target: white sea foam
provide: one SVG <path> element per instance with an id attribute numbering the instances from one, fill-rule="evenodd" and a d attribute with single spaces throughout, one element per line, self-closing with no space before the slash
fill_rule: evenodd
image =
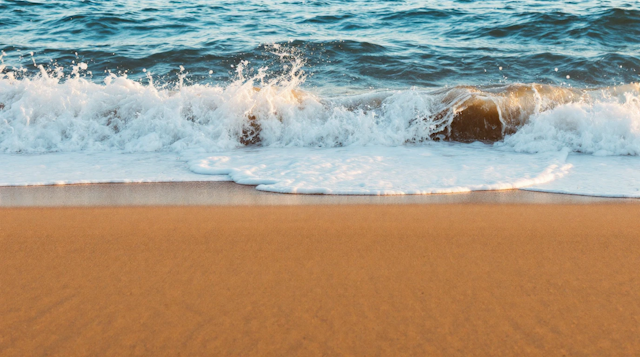
<path id="1" fill-rule="evenodd" d="M 595 99 L 591 101 L 563 104 L 553 109 L 536 114 L 530 117 L 529 122 L 522 127 L 515 133 L 504 140 L 504 145 L 509 146 L 520 152 L 535 152 L 556 151 L 566 147 L 572 151 L 600 156 L 615 155 L 640 155 L 640 99 L 635 93 L 627 92 L 618 98 Z"/>
<path id="2" fill-rule="evenodd" d="M 238 150 L 208 156 L 190 161 L 190 169 L 196 173 L 216 175 L 227 175 L 234 181 L 241 184 L 257 185 L 258 190 L 285 193 L 330 194 L 387 195 L 448 193 L 488 190 L 513 189 L 551 181 L 566 174 L 571 166 L 564 163 L 567 152 L 536 154 L 523 154 L 499 150 L 484 144 L 453 144 L 437 143 L 433 145 L 394 147 L 362 147 L 319 149 L 302 148 L 294 150 L 283 148 L 251 150 Z"/>
<path id="3" fill-rule="evenodd" d="M 547 183 L 529 186 L 525 188 L 527 190 L 558 193 L 592 196 L 640 198 L 640 158 L 636 156 L 624 156 L 604 157 L 582 154 L 570 154 L 566 162 L 572 165 L 571 170 L 565 175 Z"/>
<path id="4" fill-rule="evenodd" d="M 230 181 L 230 177 L 198 175 L 189 170 L 184 160 L 174 153 L 167 152 L 153 153 L 131 153 L 97 152 L 89 153 L 78 153 L 17 154 L 0 154 L 0 186 L 56 185 L 98 183 L 127 183 L 160 182 L 219 181 Z"/>
<path id="5" fill-rule="evenodd" d="M 0 78 L 0 102 L 4 107 L 0 112 L 0 151 L 11 153 L 39 153 L 61 151 L 98 151 L 123 150 L 128 152 L 177 151 L 196 148 L 209 151 L 226 150 L 243 146 L 243 138 L 255 123 L 260 127 L 259 137 L 261 147 L 330 147 L 356 145 L 398 146 L 410 141 L 425 140 L 450 124 L 452 114 L 432 121 L 429 117 L 469 97 L 469 90 L 461 89 L 456 92 L 434 93 L 415 90 L 376 93 L 368 96 L 354 96 L 351 100 L 322 98 L 297 89 L 303 77 L 297 69 L 270 82 L 264 82 L 264 72 L 250 78 L 243 77 L 240 68 L 238 80 L 226 86 L 191 85 L 165 89 L 151 85 L 143 85 L 124 76 L 110 76 L 100 85 L 78 76 L 80 66 L 76 66 L 70 78 L 64 79 L 60 72 L 47 73 L 43 70 L 40 76 L 18 80 L 9 75 Z"/>
<path id="6" fill-rule="evenodd" d="M 12 73 L 0 72 L 0 156 L 0 185 L 14 185 L 95 182 L 115 182 L 233 180 L 239 183 L 258 185 L 258 189 L 277 192 L 351 194 L 420 194 L 504 189 L 528 187 L 556 192 L 636 197 L 640 175 L 640 104 L 637 85 L 584 93 L 563 102 L 553 102 L 553 97 L 535 97 L 533 104 L 494 89 L 486 92 L 464 87 L 440 90 L 411 90 L 375 92 L 337 98 L 323 97 L 299 90 L 305 76 L 296 62 L 285 75 L 268 80 L 265 70 L 246 78 L 240 65 L 237 80 L 227 86 L 179 85 L 170 89 L 152 84 L 144 85 L 125 76 L 110 76 L 101 85 L 82 78 L 86 66 L 78 63 L 66 78 L 61 70 L 46 72 L 43 67 L 39 76 L 17 79 Z M 495 104 L 502 123 L 508 122 L 508 115 L 530 115 L 519 130 L 495 145 L 438 143 L 430 141 L 450 129 L 454 115 L 464 109 L 469 97 Z M 616 181 L 607 176 L 622 172 L 627 178 L 623 188 L 615 189 Z M 250 148 L 241 148 L 254 134 L 260 145 Z M 589 159 L 575 159 L 569 152 L 593 154 Z M 572 96 L 575 91 L 559 90 L 560 94 Z M 613 161 L 612 155 L 633 155 Z"/>
<path id="7" fill-rule="evenodd" d="M 123 76 L 110 75 L 103 84 L 92 83 L 80 75 L 88 68 L 82 62 L 75 66 L 67 77 L 60 68 L 48 72 L 42 67 L 38 77 L 16 79 L 13 72 L 0 73 L 0 151 L 10 153 L 39 153 L 63 151 L 105 151 L 122 150 L 129 152 L 201 150 L 216 151 L 237 148 L 248 142 L 257 142 L 264 147 L 336 147 L 369 145 L 396 146 L 442 138 L 451 130 L 454 117 L 470 105 L 481 111 L 474 116 L 493 115 L 482 108 L 493 106 L 503 129 L 514 129 L 514 125 L 527 124 L 505 140 L 504 145 L 517 151 L 538 152 L 566 148 L 580 152 L 615 155 L 637 155 L 640 151 L 640 105 L 638 85 L 579 93 L 574 90 L 533 85 L 492 88 L 484 91 L 470 86 L 436 90 L 408 90 L 379 92 L 335 98 L 321 97 L 299 89 L 304 77 L 300 61 L 293 61 L 288 72 L 267 81 L 267 69 L 245 78 L 243 66 L 238 66 L 237 80 L 226 86 L 186 85 L 179 84 L 171 89 L 153 85 L 151 74 L 148 86 Z M 459 118 L 473 122 L 473 117 Z"/>

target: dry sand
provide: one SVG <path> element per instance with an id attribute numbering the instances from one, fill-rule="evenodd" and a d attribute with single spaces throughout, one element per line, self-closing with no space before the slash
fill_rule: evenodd
<path id="1" fill-rule="evenodd" d="M 640 350 L 640 205 L 618 204 L 562 205 L 511 205 L 451 204 L 443 205 L 389 205 L 200 207 L 0 208 L 0 352 L 1 356 L 192 355 L 442 355 L 639 356 Z"/>

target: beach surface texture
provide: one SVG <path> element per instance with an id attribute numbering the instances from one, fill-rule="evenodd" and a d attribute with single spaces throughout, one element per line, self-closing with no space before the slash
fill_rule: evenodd
<path id="1" fill-rule="evenodd" d="M 640 204 L 545 205 L 448 204 L 442 205 L 369 205 L 48 208 L 0 208 L 0 356 L 197 355 L 422 355 L 439 356 L 500 355 L 604 355 L 629 356 L 640 353 L 640 284 L 638 280 Z"/>

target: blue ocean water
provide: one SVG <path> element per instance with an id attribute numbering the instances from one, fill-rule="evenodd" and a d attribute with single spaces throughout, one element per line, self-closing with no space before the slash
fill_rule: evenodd
<path id="1" fill-rule="evenodd" d="M 146 80 L 144 69 L 156 75 L 158 82 L 174 83 L 183 65 L 187 83 L 227 83 L 235 77 L 234 66 L 245 60 L 255 70 L 268 65 L 276 74 L 283 63 L 270 45 L 279 44 L 304 59 L 307 78 L 304 86 L 328 93 L 348 90 L 473 85 L 516 83 L 539 83 L 580 87 L 600 87 L 635 82 L 640 78 L 640 3 L 636 1 L 550 1 L 546 0 L 488 1 L 458 0 L 454 1 L 378 0 L 338 1 L 334 0 L 162 1 L 76 1 L 19 1 L 0 0 L 0 50 L 4 51 L 3 61 L 7 68 L 38 72 L 33 63 L 48 65 L 56 64 L 68 68 L 77 61 L 87 63 L 91 79 L 98 82 L 104 79 L 106 71 L 129 74 L 129 78 Z"/>

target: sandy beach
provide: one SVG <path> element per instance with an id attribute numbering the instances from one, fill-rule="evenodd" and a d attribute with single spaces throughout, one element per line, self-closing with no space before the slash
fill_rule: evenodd
<path id="1" fill-rule="evenodd" d="M 640 1 L 609 0 L 561 1 L 400 1 L 378 0 L 332 1 L 30 1 L 0 1 L 0 357 L 79 356 L 484 356 L 640 356 Z"/>
<path id="2" fill-rule="evenodd" d="M 513 355 L 523 356 L 628 355 L 640 354 L 640 283 L 637 276 L 640 263 L 640 204 L 612 203 L 583 204 L 500 204 L 476 203 L 384 205 L 199 206 L 0 208 L 0 356 L 185 355 L 429 355 L 434 356 Z"/>

